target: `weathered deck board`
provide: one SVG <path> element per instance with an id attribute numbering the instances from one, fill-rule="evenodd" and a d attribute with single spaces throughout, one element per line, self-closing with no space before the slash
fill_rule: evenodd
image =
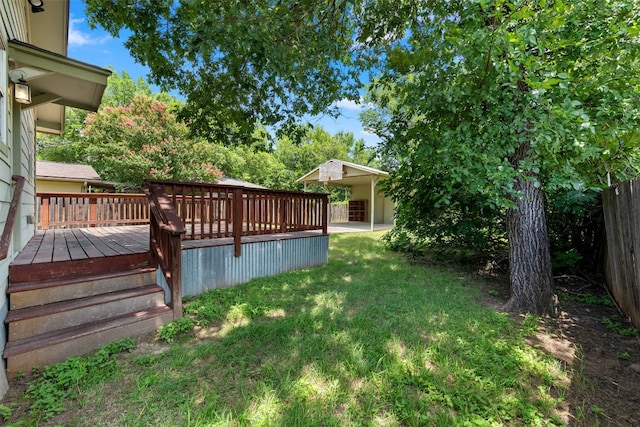
<path id="1" fill-rule="evenodd" d="M 148 226 L 138 227 L 140 226 L 121 226 L 119 227 L 109 227 L 110 233 L 109 238 L 115 241 L 119 246 L 124 248 L 128 251 L 139 252 L 148 251 L 149 247 L 149 237 Z M 105 231 L 101 230 L 102 234 L 104 235 Z"/>
<path id="2" fill-rule="evenodd" d="M 66 261 L 70 261 L 71 259 L 66 238 L 62 230 L 54 230 L 53 253 L 51 259 L 54 262 Z"/>
<path id="3" fill-rule="evenodd" d="M 88 257 L 85 251 L 82 247 L 74 233 L 70 232 L 65 234 L 65 238 L 67 243 L 70 258 L 74 260 L 79 259 L 84 259 L 88 258 Z"/>
<path id="4" fill-rule="evenodd" d="M 32 263 L 46 263 L 51 262 L 53 254 L 54 246 L 54 233 L 52 232 L 50 233 L 45 233 L 42 239 L 39 244 L 37 251 Z"/>
<path id="5" fill-rule="evenodd" d="M 74 229 L 69 231 L 71 231 L 83 250 L 86 254 L 88 258 L 98 258 L 103 256 L 102 252 L 99 251 L 91 241 L 87 237 L 82 231 L 82 229 Z"/>
<path id="6" fill-rule="evenodd" d="M 14 264 L 18 259 L 21 259 L 23 264 L 31 264 L 36 255 L 43 238 L 44 238 L 44 232 L 37 232 L 32 238 L 27 246 L 20 252 L 20 256 L 14 260 Z"/>
<path id="7" fill-rule="evenodd" d="M 117 243 L 116 239 L 118 234 L 114 236 L 107 232 L 103 233 L 98 231 L 97 233 L 98 228 L 92 228 L 83 230 L 88 239 L 89 238 L 93 245 L 101 251 L 105 257 L 118 255 L 127 254 L 127 252 L 123 252 Z"/>

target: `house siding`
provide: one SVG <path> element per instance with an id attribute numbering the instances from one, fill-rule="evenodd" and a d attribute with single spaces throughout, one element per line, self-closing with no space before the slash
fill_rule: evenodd
<path id="1" fill-rule="evenodd" d="M 1 134 L 5 138 L 0 143 L 0 229 L 4 230 L 9 206 L 13 193 L 12 174 L 23 175 L 26 179 L 13 235 L 13 242 L 9 249 L 8 257 L 0 262 L 0 322 L 4 323 L 8 305 L 6 291 L 8 284 L 8 267 L 13 258 L 26 244 L 34 233 L 34 226 L 26 219 L 35 212 L 35 179 L 34 175 L 35 149 L 35 118 L 32 110 L 20 111 L 11 100 L 8 83 L 5 77 L 9 66 L 6 53 L 8 40 L 15 39 L 29 42 L 27 7 L 27 2 L 23 0 L 2 0 L 0 4 L 0 47 L 2 62 L 0 69 L 3 75 L 0 79 L 0 87 L 5 96 L 0 98 L 1 106 L 6 112 Z M 6 393 L 8 386 L 5 370 L 4 361 L 1 361 L 0 368 L 0 398 Z M 6 338 L 4 328 L 0 328 L 0 354 L 4 349 Z M 13 129 L 17 123 L 19 129 Z"/>

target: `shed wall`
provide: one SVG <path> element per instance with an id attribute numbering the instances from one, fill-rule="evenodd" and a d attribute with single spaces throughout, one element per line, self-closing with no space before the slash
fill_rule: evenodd
<path id="1" fill-rule="evenodd" d="M 390 199 L 386 198 L 382 192 L 376 187 L 374 224 L 393 224 L 393 203 Z M 351 200 L 370 200 L 370 184 L 363 184 L 361 185 L 355 185 L 351 187 Z"/>

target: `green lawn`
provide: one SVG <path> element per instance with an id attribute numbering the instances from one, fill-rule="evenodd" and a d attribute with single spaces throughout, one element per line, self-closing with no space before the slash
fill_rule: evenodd
<path id="1" fill-rule="evenodd" d="M 67 425 L 196 426 L 227 425 L 337 426 L 354 425 L 563 425 L 556 413 L 561 407 L 571 372 L 564 371 L 556 361 L 523 342 L 536 328 L 538 319 L 528 318 L 516 324 L 508 316 L 479 306 L 481 288 L 466 275 L 450 270 L 407 262 L 401 255 L 383 249 L 378 233 L 331 235 L 329 265 L 261 279 L 237 287 L 210 292 L 187 302 L 184 311 L 194 318 L 164 329 L 162 335 L 168 338 L 187 328 L 187 333 L 178 334 L 170 345 L 156 345 L 121 355 L 113 378 L 97 384 L 80 380 L 64 403 L 66 411 L 50 421 Z M 27 425 L 39 416 L 36 410 L 22 420 Z M 198 324 L 192 332 L 190 322 Z"/>

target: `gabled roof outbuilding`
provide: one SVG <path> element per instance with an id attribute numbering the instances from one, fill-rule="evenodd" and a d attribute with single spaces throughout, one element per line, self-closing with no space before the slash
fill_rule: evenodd
<path id="1" fill-rule="evenodd" d="M 363 199 L 368 198 L 368 206 L 371 232 L 374 228 L 376 212 L 376 186 L 379 181 L 389 178 L 390 173 L 378 169 L 341 160 L 331 159 L 312 170 L 295 181 L 304 184 L 306 189 L 307 184 L 313 184 L 343 186 L 351 187 L 352 191 L 356 187 L 367 192 L 367 196 L 360 195 Z M 384 201 L 382 206 L 379 202 L 377 208 L 383 208 Z M 389 199 L 388 204 L 394 205 Z"/>
<path id="2" fill-rule="evenodd" d="M 349 186 L 357 184 L 363 184 L 370 183 L 372 178 L 378 181 L 389 177 L 389 173 L 381 170 L 341 160 L 331 159 L 299 178 L 296 182 L 311 184 L 332 184 Z"/>

